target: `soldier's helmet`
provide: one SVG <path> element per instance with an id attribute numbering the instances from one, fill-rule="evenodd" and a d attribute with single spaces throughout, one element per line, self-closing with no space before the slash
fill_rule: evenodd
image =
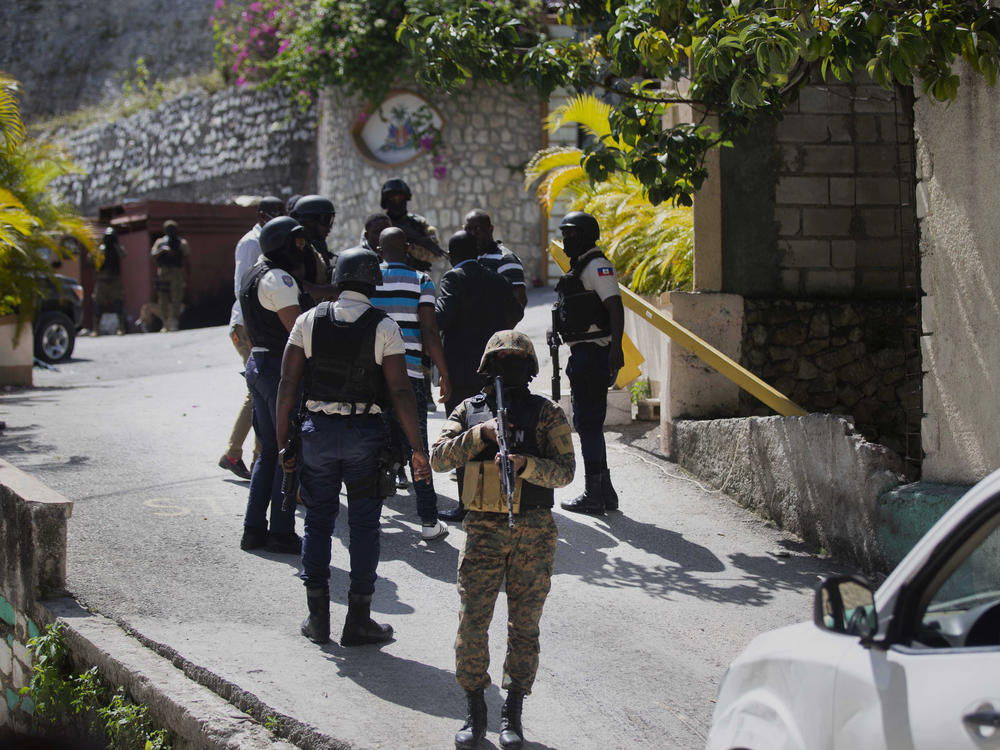
<path id="1" fill-rule="evenodd" d="M 538 362 L 533 345 L 529 337 L 524 332 L 513 330 L 506 330 L 495 332 L 487 342 L 478 371 L 481 374 L 490 374 L 490 359 L 495 355 L 501 352 L 511 352 L 530 359 L 532 366 L 531 376 L 538 374 Z"/>
<path id="2" fill-rule="evenodd" d="M 382 185 L 380 193 L 381 197 L 380 204 L 382 208 L 386 208 L 386 196 L 391 193 L 398 192 L 403 193 L 407 201 L 412 200 L 412 191 L 406 182 L 400 178 L 391 178 Z"/>
<path id="3" fill-rule="evenodd" d="M 336 216 L 335 209 L 333 202 L 324 196 L 316 194 L 311 194 L 302 197 L 297 200 L 290 212 L 290 216 L 295 219 L 303 219 L 324 218 L 331 220 Z"/>
<path id="4" fill-rule="evenodd" d="M 382 274 L 377 255 L 373 251 L 358 247 L 344 251 L 338 256 L 333 275 L 332 283 L 338 286 L 346 282 L 355 282 L 375 286 L 382 284 Z"/>
<path id="5" fill-rule="evenodd" d="M 596 243 L 600 236 L 600 230 L 599 225 L 595 217 L 588 213 L 580 211 L 574 211 L 567 214 L 563 219 L 559 226 L 560 231 L 561 230 L 570 226 L 580 232 L 581 238 L 592 246 Z"/>
<path id="6" fill-rule="evenodd" d="M 269 258 L 281 253 L 286 248 L 289 241 L 294 235 L 304 235 L 304 229 L 294 218 L 282 216 L 270 220 L 262 227 L 259 238 L 259 243 L 262 253 Z"/>

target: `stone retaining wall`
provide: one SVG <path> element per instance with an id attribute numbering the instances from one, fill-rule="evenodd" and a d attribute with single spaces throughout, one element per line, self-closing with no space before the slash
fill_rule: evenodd
<path id="1" fill-rule="evenodd" d="M 314 150 L 317 124 L 314 110 L 303 112 L 280 92 L 229 88 L 212 94 L 199 90 L 168 101 L 153 109 L 143 110 L 120 120 L 76 131 L 57 130 L 42 137 L 63 143 L 83 173 L 59 178 L 54 186 L 67 200 L 87 214 L 95 214 L 99 206 L 141 199 L 230 204 L 236 196 L 274 194 L 282 197 L 315 190 Z"/>
<path id="2" fill-rule="evenodd" d="M 741 504 L 775 521 L 782 527 L 801 536 L 811 546 L 852 562 L 867 572 L 884 571 L 888 565 L 878 539 L 881 518 L 878 497 L 901 483 L 902 461 L 891 451 L 863 439 L 843 417 L 815 414 L 804 417 L 776 417 L 674 422 L 672 454 L 676 461 L 708 484 L 726 492 Z"/>
<path id="3" fill-rule="evenodd" d="M 808 411 L 850 415 L 858 431 L 869 441 L 881 443 L 901 455 L 907 455 L 907 439 L 914 443 L 908 455 L 919 455 L 920 355 L 915 336 L 918 324 L 916 307 L 902 302 L 745 299 L 741 363 Z M 740 414 L 763 416 L 772 412 L 744 391 L 740 393 Z"/>

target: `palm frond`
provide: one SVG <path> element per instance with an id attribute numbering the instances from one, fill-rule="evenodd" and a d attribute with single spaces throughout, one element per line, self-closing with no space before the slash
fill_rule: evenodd
<path id="1" fill-rule="evenodd" d="M 12 154 L 23 141 L 25 136 L 25 130 L 17 99 L 18 85 L 15 80 L 0 73 L 0 135 L 3 142 L 4 151 Z"/>

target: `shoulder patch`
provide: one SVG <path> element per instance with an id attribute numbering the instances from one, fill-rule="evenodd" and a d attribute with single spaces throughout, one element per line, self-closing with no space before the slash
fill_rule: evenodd
<path id="1" fill-rule="evenodd" d="M 613 268 L 609 266 L 605 266 L 597 269 L 598 276 L 613 276 L 614 272 Z"/>
<path id="2" fill-rule="evenodd" d="M 286 274 L 282 274 L 281 279 L 285 286 L 290 288 L 294 285 L 294 281 L 292 277 Z"/>

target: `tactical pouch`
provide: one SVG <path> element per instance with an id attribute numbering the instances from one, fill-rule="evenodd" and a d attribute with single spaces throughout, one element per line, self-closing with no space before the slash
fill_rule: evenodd
<path id="1" fill-rule="evenodd" d="M 462 502 L 468 509 L 483 512 L 507 514 L 507 499 L 501 487 L 499 469 L 494 461 L 472 461 L 465 468 L 462 492 Z M 516 515 L 520 510 L 522 480 L 515 476 L 513 504 L 513 511 Z"/>

